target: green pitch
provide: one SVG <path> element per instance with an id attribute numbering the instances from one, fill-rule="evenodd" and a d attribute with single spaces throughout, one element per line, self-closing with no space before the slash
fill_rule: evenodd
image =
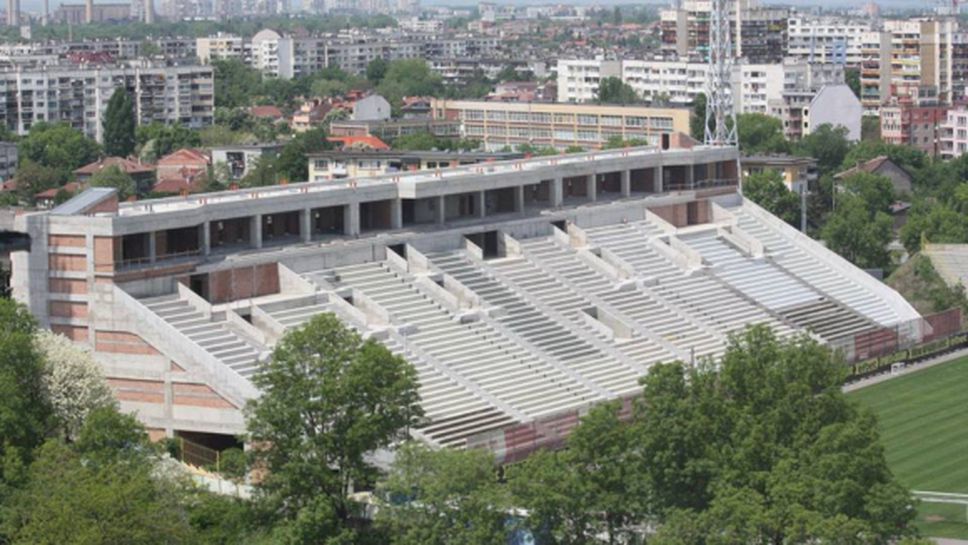
<path id="1" fill-rule="evenodd" d="M 912 490 L 968 494 L 968 357 L 920 371 L 851 393 L 849 397 L 874 411 L 878 417 L 882 440 L 889 465 L 901 483 Z M 968 511 L 961 505 L 921 503 L 916 523 L 923 535 L 968 539 Z"/>
<path id="2" fill-rule="evenodd" d="M 968 357 L 920 371 L 851 393 L 849 397 L 873 410 L 878 417 L 882 439 L 889 465 L 901 483 L 912 490 L 960 493 L 968 494 Z"/>

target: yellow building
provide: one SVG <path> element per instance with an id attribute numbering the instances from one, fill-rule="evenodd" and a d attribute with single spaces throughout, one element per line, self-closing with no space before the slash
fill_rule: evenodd
<path id="1" fill-rule="evenodd" d="M 671 133 L 689 133 L 692 110 L 685 108 L 658 108 L 643 106 L 625 106 L 555 103 L 512 103 L 465 100 L 434 99 L 430 107 L 435 120 L 452 120 L 461 122 L 461 135 L 465 138 L 482 141 L 486 150 L 494 150 L 526 144 L 537 147 L 551 147 L 561 150 L 575 145 L 588 149 L 600 149 L 611 137 L 619 137 L 625 140 L 644 140 L 652 145 L 661 146 Z"/>

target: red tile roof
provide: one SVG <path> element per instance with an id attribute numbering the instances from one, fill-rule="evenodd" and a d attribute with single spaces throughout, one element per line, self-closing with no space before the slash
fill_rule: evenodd
<path id="1" fill-rule="evenodd" d="M 249 112 L 253 117 L 277 119 L 281 119 L 285 116 L 279 107 L 268 105 L 266 106 L 254 106 L 250 108 Z"/>
<path id="2" fill-rule="evenodd" d="M 209 156 L 204 152 L 200 150 L 188 148 L 182 148 L 158 159 L 157 166 L 170 165 L 196 164 L 200 166 L 207 166 L 210 162 Z"/>
<path id="3" fill-rule="evenodd" d="M 335 136 L 326 138 L 328 141 L 341 144 L 345 148 L 367 148 L 377 150 L 389 150 L 390 146 L 385 143 L 377 137 L 368 135 L 366 136 Z"/>
<path id="4" fill-rule="evenodd" d="M 107 157 L 74 170 L 74 174 L 79 176 L 84 175 L 92 175 L 110 166 L 117 166 L 130 175 L 154 173 L 154 165 L 145 163 L 131 159 L 119 157 Z"/>
<path id="5" fill-rule="evenodd" d="M 70 182 L 59 188 L 52 188 L 38 193 L 33 196 L 37 199 L 54 199 L 59 191 L 64 190 L 74 194 L 77 190 L 81 188 L 81 184 L 74 182 Z"/>

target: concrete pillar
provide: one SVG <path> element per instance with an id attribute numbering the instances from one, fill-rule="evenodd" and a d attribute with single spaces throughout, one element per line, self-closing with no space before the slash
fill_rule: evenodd
<path id="1" fill-rule="evenodd" d="M 621 170 L 620 175 L 621 193 L 622 197 L 626 198 L 631 196 L 631 170 Z"/>
<path id="2" fill-rule="evenodd" d="M 524 212 L 524 198 L 525 194 L 523 185 L 514 187 L 514 209 L 516 213 L 523 214 Z"/>
<path id="3" fill-rule="evenodd" d="M 398 229 L 402 228 L 402 199 L 392 199 L 390 202 L 390 225 L 391 229 Z"/>
<path id="4" fill-rule="evenodd" d="M 251 218 L 250 237 L 250 244 L 253 248 L 258 249 L 262 248 L 262 234 L 263 214 L 256 214 Z"/>
<path id="5" fill-rule="evenodd" d="M 689 188 L 693 188 L 695 181 L 695 170 L 694 165 L 691 164 L 686 167 L 686 180 Z"/>
<path id="6" fill-rule="evenodd" d="M 156 262 L 157 258 L 157 232 L 150 232 L 148 238 L 148 250 L 149 262 L 152 263 Z"/>
<path id="7" fill-rule="evenodd" d="M 478 192 L 477 197 L 479 204 L 477 211 L 478 217 L 483 218 L 487 216 L 486 207 L 486 191 L 482 190 Z"/>
<path id="8" fill-rule="evenodd" d="M 550 196 L 551 206 L 556 208 L 562 206 L 563 196 L 563 177 L 557 177 L 550 181 Z"/>
<path id="9" fill-rule="evenodd" d="M 347 236 L 348 235 L 354 236 L 360 234 L 360 214 L 359 203 L 351 203 L 346 206 L 346 210 L 344 214 L 344 230 Z"/>
<path id="10" fill-rule="evenodd" d="M 310 242 L 312 239 L 312 210 L 307 208 L 300 211 L 300 233 L 303 242 Z"/>
<path id="11" fill-rule="evenodd" d="M 207 221 L 202 224 L 201 228 L 202 250 L 202 254 L 206 256 L 210 255 L 211 251 L 211 223 Z"/>
<path id="12" fill-rule="evenodd" d="M 591 174 L 587 176 L 587 189 L 586 194 L 588 199 L 593 202 L 597 200 L 597 174 Z"/>
<path id="13" fill-rule="evenodd" d="M 437 196 L 435 203 L 435 220 L 437 224 L 441 224 L 445 223 L 446 219 L 446 201 L 445 196 Z"/>
<path id="14" fill-rule="evenodd" d="M 653 177 L 655 190 L 658 194 L 664 192 L 663 168 L 662 166 L 658 166 L 654 168 Z"/>

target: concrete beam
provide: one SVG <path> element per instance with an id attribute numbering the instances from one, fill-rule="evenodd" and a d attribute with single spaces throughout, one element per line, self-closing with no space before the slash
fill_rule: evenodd
<path id="1" fill-rule="evenodd" d="M 303 242 L 311 242 L 312 238 L 312 210 L 308 208 L 300 210 L 300 234 Z"/>
<path id="2" fill-rule="evenodd" d="M 257 214 L 251 217 L 250 228 L 250 244 L 253 248 L 258 249 L 262 248 L 262 234 L 263 214 Z"/>

